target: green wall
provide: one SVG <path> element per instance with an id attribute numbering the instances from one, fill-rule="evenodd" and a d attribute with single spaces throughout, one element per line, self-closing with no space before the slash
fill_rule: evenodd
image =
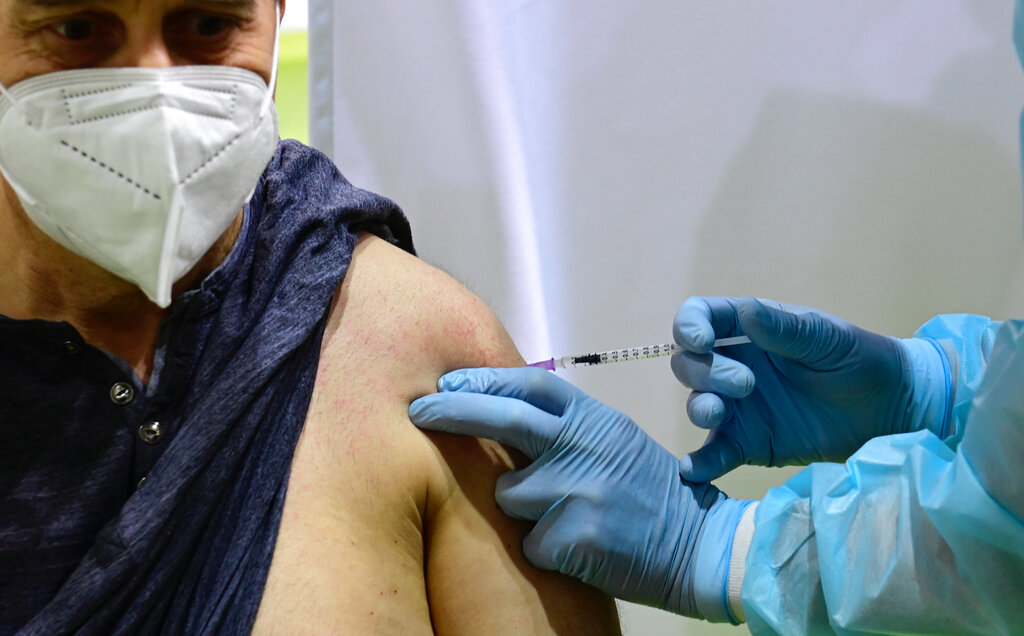
<path id="1" fill-rule="evenodd" d="M 278 82 L 275 99 L 280 125 L 280 136 L 285 139 L 293 138 L 308 144 L 308 34 L 304 31 L 286 31 L 281 34 L 280 54 Z"/>

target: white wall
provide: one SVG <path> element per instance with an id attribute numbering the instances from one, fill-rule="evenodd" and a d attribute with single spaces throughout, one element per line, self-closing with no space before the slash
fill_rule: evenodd
<path id="1" fill-rule="evenodd" d="M 281 25 L 282 31 L 305 31 L 308 27 L 308 0 L 286 0 L 284 16 Z"/>
<path id="2" fill-rule="evenodd" d="M 905 336 L 935 313 L 964 311 L 1003 317 L 1024 315 L 1024 282 L 1017 130 L 1024 83 L 1011 43 L 1012 3 L 969 0 L 864 0 L 860 2 L 596 0 L 432 0 L 311 0 L 313 143 L 330 152 L 352 182 L 395 198 L 410 215 L 420 256 L 450 271 L 491 305 L 530 359 L 671 340 L 670 321 L 678 304 L 690 294 L 755 295 L 820 307 L 875 330 Z M 569 379 L 630 415 L 677 454 L 698 446 L 703 438 L 684 418 L 685 394 L 663 360 L 573 372 Z M 629 634 L 734 632 L 629 605 L 623 611 Z M 733 496 L 757 497 L 793 470 L 749 468 L 725 477 L 720 485 Z"/>

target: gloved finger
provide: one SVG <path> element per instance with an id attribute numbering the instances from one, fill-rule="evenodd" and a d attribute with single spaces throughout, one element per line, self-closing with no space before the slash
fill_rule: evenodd
<path id="1" fill-rule="evenodd" d="M 555 504 L 537 523 L 523 540 L 523 551 L 528 560 L 538 568 L 558 571 L 583 581 L 619 598 L 662 606 L 666 599 L 653 596 L 646 588 L 652 584 L 646 577 L 659 576 L 658 572 L 649 572 L 638 563 L 631 563 L 630 547 L 615 543 L 609 532 L 610 520 L 604 517 L 600 509 L 589 505 L 587 501 L 575 498 L 566 498 Z"/>
<path id="2" fill-rule="evenodd" d="M 518 399 L 473 393 L 438 393 L 425 396 L 414 401 L 409 408 L 409 419 L 417 426 L 425 429 L 488 438 L 518 449 L 534 460 L 549 448 L 558 437 L 563 424 L 559 418 Z"/>
<path id="3" fill-rule="evenodd" d="M 517 399 L 523 401 L 554 415 L 562 416 L 567 405 L 574 399 L 584 395 L 573 385 L 542 369 L 529 367 L 518 368 L 490 368 L 462 369 L 445 374 L 438 380 L 438 389 L 443 392 L 465 392 L 480 393 Z"/>
<path id="4" fill-rule="evenodd" d="M 555 570 L 587 580 L 586 571 L 570 560 L 570 555 L 574 554 L 581 555 L 590 550 L 592 545 L 598 541 L 602 529 L 593 524 L 580 519 L 578 514 L 567 516 L 570 499 L 564 498 L 547 510 L 534 527 L 523 539 L 523 551 L 528 560 L 536 567 L 547 570 Z"/>
<path id="5" fill-rule="evenodd" d="M 708 354 L 700 354 L 683 351 L 675 353 L 671 359 L 671 367 L 678 380 L 687 387 L 698 391 L 716 393 L 726 397 L 739 398 L 745 397 L 753 391 L 755 383 L 755 377 L 752 371 L 744 364 L 728 357 L 714 353 Z"/>
<path id="6" fill-rule="evenodd" d="M 743 335 L 738 326 L 735 315 L 735 299 L 723 297 L 701 297 L 695 296 L 687 299 L 679 308 L 673 322 L 673 335 L 676 343 L 687 350 L 696 353 L 707 353 L 711 351 L 716 338 Z"/>
<path id="7" fill-rule="evenodd" d="M 740 301 L 737 308 L 738 319 L 745 333 L 754 343 L 765 351 L 793 360 L 813 369 L 829 364 L 851 347 L 851 331 L 843 328 L 847 323 L 826 313 L 795 306 L 781 305 L 774 307 L 759 299 L 745 298 Z"/>
<path id="8" fill-rule="evenodd" d="M 506 472 L 498 477 L 495 489 L 495 498 L 500 508 L 509 516 L 513 518 L 534 521 L 539 519 L 558 501 L 565 496 L 568 489 L 562 487 L 557 478 L 552 478 L 543 471 L 538 474 L 539 462 L 535 462 L 522 470 Z"/>
<path id="9" fill-rule="evenodd" d="M 705 443 L 701 448 L 686 455 L 680 459 L 680 474 L 685 480 L 696 483 L 706 483 L 718 478 L 743 464 L 745 460 L 743 451 L 733 439 L 715 429 L 709 436 Z"/>
<path id="10" fill-rule="evenodd" d="M 688 396 L 686 407 L 687 414 L 692 423 L 700 428 L 709 429 L 716 427 L 724 421 L 728 411 L 726 403 L 720 396 L 714 393 L 705 393 L 694 391 Z"/>

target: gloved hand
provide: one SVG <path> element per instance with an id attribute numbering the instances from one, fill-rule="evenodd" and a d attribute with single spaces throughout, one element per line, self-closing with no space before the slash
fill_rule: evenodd
<path id="1" fill-rule="evenodd" d="M 680 460 L 682 475 L 693 482 L 710 481 L 742 464 L 776 466 L 824 461 L 844 461 L 870 438 L 928 428 L 942 437 L 952 401 L 949 362 L 940 344 L 928 339 L 897 339 L 869 332 L 828 314 L 812 309 L 750 298 L 692 297 L 682 304 L 674 320 L 674 340 L 686 350 L 673 356 L 672 367 L 679 381 L 694 390 L 687 403 L 687 413 L 696 426 L 711 429 L 704 446 Z M 753 343 L 711 350 L 714 339 L 745 334 Z"/>
<path id="2" fill-rule="evenodd" d="M 442 392 L 418 399 L 410 405 L 410 419 L 421 428 L 490 438 L 523 451 L 534 461 L 529 467 L 501 475 L 495 493 L 500 507 L 511 517 L 539 521 L 524 540 L 524 553 L 535 566 L 572 575 L 617 597 L 711 620 L 732 620 L 727 608 L 725 581 L 732 537 L 747 502 L 730 499 L 710 484 L 690 484 L 680 477 L 678 459 L 658 444 L 623 414 L 591 398 L 572 385 L 539 368 L 461 370 L 443 376 L 437 384 Z"/>

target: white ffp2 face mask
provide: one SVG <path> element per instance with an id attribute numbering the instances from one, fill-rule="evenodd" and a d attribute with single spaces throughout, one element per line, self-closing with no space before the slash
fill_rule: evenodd
<path id="1" fill-rule="evenodd" d="M 0 94 L 0 169 L 28 215 L 51 239 L 137 286 L 161 308 L 170 305 L 172 284 L 190 270 L 224 232 L 248 200 L 258 180 L 276 150 L 278 138 L 277 116 L 271 100 L 272 89 L 257 73 L 233 67 L 191 66 L 166 68 L 100 68 L 55 72 L 19 82 Z"/>

